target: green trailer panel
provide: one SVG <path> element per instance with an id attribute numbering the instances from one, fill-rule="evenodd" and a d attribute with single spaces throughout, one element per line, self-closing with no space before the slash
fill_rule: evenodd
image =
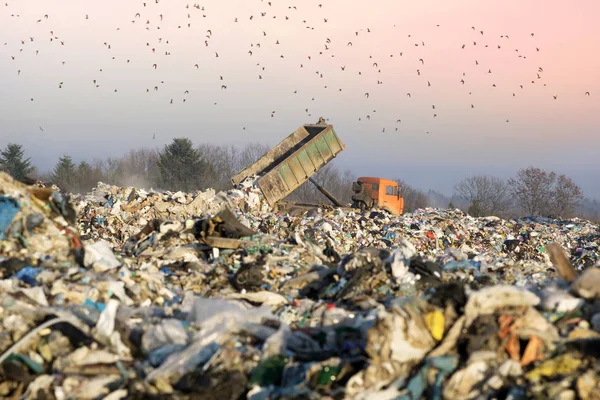
<path id="1" fill-rule="evenodd" d="M 308 128 L 308 140 L 293 148 L 291 154 L 287 155 L 269 168 L 265 175 L 258 179 L 258 185 L 261 189 L 267 201 L 272 205 L 284 198 L 305 182 L 316 172 L 339 154 L 345 147 L 344 143 L 338 138 L 332 126 L 304 125 L 303 128 Z"/>
<path id="2" fill-rule="evenodd" d="M 240 172 L 232 178 L 232 183 L 234 186 L 240 183 L 249 176 L 255 175 L 259 175 L 266 172 L 283 159 L 293 151 L 295 147 L 306 141 L 310 135 L 309 131 L 303 126 L 292 133 L 277 145 L 271 149 L 255 162 Z"/>

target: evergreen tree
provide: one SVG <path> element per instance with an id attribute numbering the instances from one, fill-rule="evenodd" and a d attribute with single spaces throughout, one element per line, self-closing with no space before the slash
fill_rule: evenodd
<path id="1" fill-rule="evenodd" d="M 200 151 L 194 148 L 192 142 L 187 138 L 175 138 L 171 144 L 165 146 L 164 150 L 159 154 L 158 165 L 161 176 L 161 183 L 164 188 L 175 190 L 190 191 L 201 189 L 200 185 L 211 169 L 209 165 L 202 159 Z"/>
<path id="2" fill-rule="evenodd" d="M 76 168 L 76 173 L 74 189 L 80 193 L 84 193 L 90 190 L 95 186 L 94 179 L 94 173 L 93 169 L 91 165 L 85 161 L 81 161 Z"/>
<path id="3" fill-rule="evenodd" d="M 24 159 L 24 151 L 21 144 L 9 143 L 5 149 L 0 152 L 0 170 L 1 170 L 9 174 L 16 179 L 22 179 L 35 171 L 35 167 L 31 165 L 30 158 Z"/>
<path id="4" fill-rule="evenodd" d="M 76 166 L 73 162 L 71 156 L 65 155 L 60 157 L 52 172 L 52 177 L 53 183 L 57 185 L 61 190 L 65 191 L 70 192 L 74 190 L 77 183 L 77 173 Z"/>

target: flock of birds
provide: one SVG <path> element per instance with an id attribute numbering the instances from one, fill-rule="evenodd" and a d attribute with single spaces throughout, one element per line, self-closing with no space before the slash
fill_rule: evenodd
<path id="1" fill-rule="evenodd" d="M 348 98 L 343 87 L 334 88 L 326 82 L 334 67 L 337 73 L 350 74 L 345 80 L 352 86 L 352 82 L 360 78 L 372 81 L 373 89 L 359 95 L 369 100 L 379 85 L 383 85 L 385 73 L 395 66 L 388 59 L 401 59 L 403 63 L 414 65 L 414 77 L 420 82 L 423 92 L 437 83 L 427 70 L 428 61 L 422 50 L 428 46 L 425 41 L 406 33 L 410 46 L 390 52 L 385 58 L 368 54 L 359 55 L 369 64 L 354 65 L 342 64 L 335 67 L 335 50 L 341 47 L 350 52 L 360 40 L 364 43 L 376 29 L 366 26 L 347 33 L 347 41 L 333 40 L 328 36 L 330 20 L 323 4 L 304 4 L 300 7 L 317 9 L 311 10 L 312 20 L 297 18 L 298 7 L 291 5 L 282 13 L 275 12 L 272 1 L 260 0 L 260 8 L 256 14 L 230 17 L 233 24 L 248 21 L 254 24 L 262 40 L 248 43 L 247 52 L 236 56 L 255 59 L 252 64 L 257 68 L 256 79 L 261 80 L 269 73 L 270 66 L 261 57 L 263 47 L 283 49 L 276 54 L 283 60 L 287 54 L 282 43 L 285 38 L 277 38 L 277 32 L 270 31 L 267 21 L 275 19 L 303 25 L 304 29 L 323 33 L 321 44 L 313 49 L 313 53 L 303 55 L 297 65 L 299 72 L 308 71 L 316 79 L 321 80 L 323 88 L 343 93 Z M 140 8 L 127 23 L 148 33 L 141 50 L 151 53 L 155 60 L 146 67 L 160 73 L 163 57 L 168 57 L 177 50 L 176 46 L 169 46 L 172 39 L 163 34 L 168 29 L 193 29 L 198 39 L 197 46 L 205 49 L 204 60 L 179 67 L 200 71 L 213 58 L 219 58 L 219 51 L 224 52 L 231 50 L 213 45 L 213 30 L 207 22 L 210 15 L 209 8 L 196 3 L 187 4 L 180 9 L 185 18 L 175 18 L 158 8 L 162 0 L 147 0 L 140 3 Z M 525 43 L 523 48 L 516 48 L 508 34 L 493 35 L 471 25 L 469 42 L 457 44 L 456 51 L 465 51 L 465 57 L 473 57 L 473 52 L 466 52 L 471 48 L 490 51 L 508 51 L 516 57 L 524 59 L 543 50 L 535 45 L 535 33 L 530 33 L 527 43 L 520 37 L 518 43 Z M 69 42 L 61 37 L 60 26 L 53 24 L 52 13 L 43 13 L 35 20 L 36 24 L 47 25 L 47 37 L 26 36 L 17 43 L 4 42 L 4 46 L 14 45 L 15 52 L 2 62 L 12 63 L 16 76 L 21 76 L 22 68 L 20 61 L 22 54 L 28 52 L 42 56 L 49 46 L 69 47 Z M 530 82 L 515 83 L 512 96 L 538 82 L 547 87 L 543 79 L 544 67 L 539 66 L 531 72 Z M 468 86 L 471 73 L 464 72 L 456 78 L 456 86 L 471 95 L 474 86 Z M 485 73 L 493 76 L 495 68 L 474 57 L 471 62 L 473 66 L 481 69 L 479 73 Z M 160 98 L 169 105 L 185 103 L 191 95 L 189 90 L 184 90 L 180 97 Z M 145 89 L 146 93 L 162 92 L 167 79 L 160 79 Z M 98 90 L 104 90 L 101 68 L 90 82 Z M 376 108 L 370 107 L 368 111 L 357 117 L 357 121 L 368 121 L 375 118 Z M 227 91 L 231 84 L 223 75 L 219 75 L 217 83 L 222 91 Z M 112 60 L 128 63 L 137 63 L 136 54 L 122 60 L 115 55 L 109 55 Z M 398 131 L 403 119 L 399 115 L 394 124 L 388 124 L 387 129 Z M 326 66 L 315 67 L 318 57 L 331 59 Z M 431 103 L 431 118 L 437 118 L 439 107 Z M 101 45 L 110 54 L 113 44 L 105 40 Z M 408 99 L 424 95 L 413 91 L 403 94 Z M 61 90 L 68 80 L 66 76 L 65 79 L 57 83 L 56 89 Z M 312 118 L 312 106 L 304 107 L 304 113 Z M 81 20 L 92 20 L 94 15 L 81 15 Z M 269 118 L 276 118 L 276 110 L 268 111 Z M 297 95 L 300 90 L 310 90 L 303 87 L 295 90 L 289 95 Z M 9 11 L 8 16 L 20 19 L 20 15 Z M 476 102 L 472 102 L 464 106 L 476 109 Z M 318 93 L 306 97 L 315 102 Z M 559 100 L 559 95 L 550 93 L 554 100 Z M 11 4 L 5 2 L 5 10 L 10 10 Z M 119 93 L 119 88 L 109 88 L 115 93 Z M 590 96 L 590 91 L 585 91 L 582 96 Z M 497 84 L 492 81 L 490 87 L 495 88 Z M 120 31 L 122 27 L 116 26 L 115 30 Z M 440 29 L 439 24 L 431 29 Z M 420 50 L 416 56 L 414 49 Z M 507 117 L 504 122 L 511 122 Z M 386 126 L 381 130 L 386 133 Z"/>

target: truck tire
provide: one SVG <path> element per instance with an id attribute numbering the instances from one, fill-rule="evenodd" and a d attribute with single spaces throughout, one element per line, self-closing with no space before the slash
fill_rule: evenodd
<path id="1" fill-rule="evenodd" d="M 365 202 L 361 201 L 360 201 L 358 205 L 359 205 L 359 209 L 362 211 L 366 211 L 370 209 L 370 208 Z"/>

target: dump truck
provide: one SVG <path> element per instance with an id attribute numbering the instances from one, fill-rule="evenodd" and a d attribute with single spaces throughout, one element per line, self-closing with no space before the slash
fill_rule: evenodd
<path id="1" fill-rule="evenodd" d="M 301 204 L 282 201 L 302 184 L 308 181 L 315 185 L 320 192 L 331 201 L 335 207 L 349 207 L 354 209 L 367 210 L 373 208 L 379 208 L 394 214 L 402 214 L 404 205 L 398 185 L 396 181 L 375 177 L 362 177 L 352 184 L 353 193 L 352 204 L 346 205 L 341 202 L 325 188 L 318 184 L 312 176 L 345 149 L 345 145 L 337 135 L 332 125 L 327 124 L 322 117 L 317 124 L 305 124 L 298 128 L 282 141 L 268 151 L 256 161 L 233 177 L 231 181 L 234 187 L 238 185 L 246 179 L 253 176 L 258 176 L 256 183 L 262 192 L 269 205 L 278 210 L 303 207 L 314 208 L 315 204 Z"/>

